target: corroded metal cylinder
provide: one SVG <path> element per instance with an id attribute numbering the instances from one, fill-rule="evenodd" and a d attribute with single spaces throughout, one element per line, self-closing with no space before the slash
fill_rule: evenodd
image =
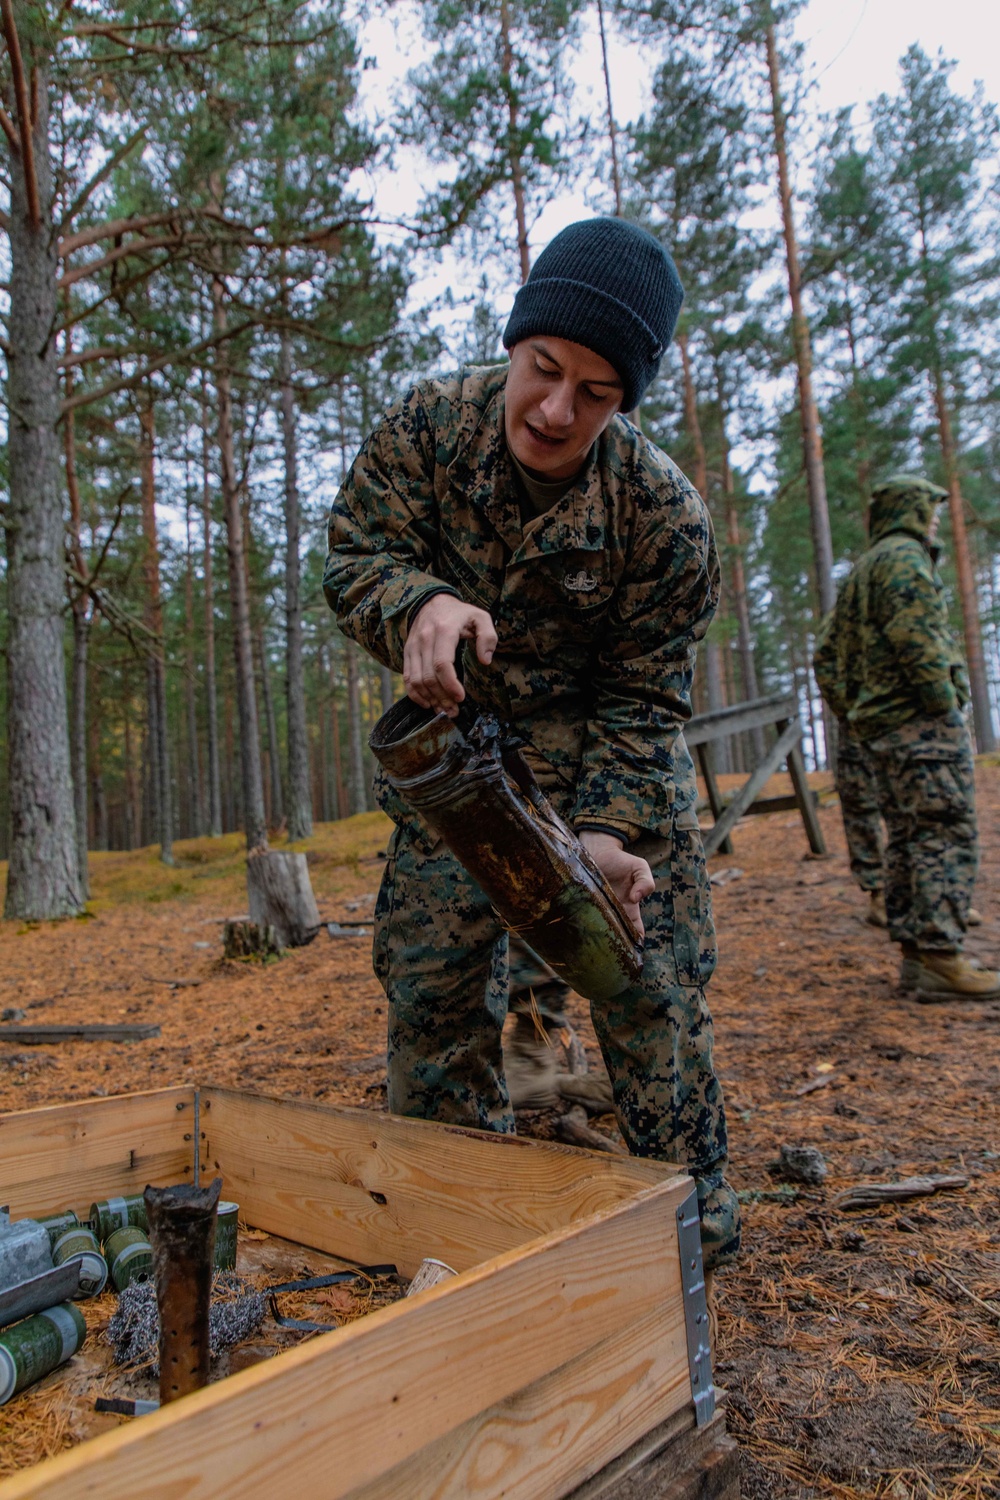
<path id="1" fill-rule="evenodd" d="M 378 721 L 369 742 L 393 789 L 432 827 L 486 893 L 506 928 L 518 934 L 564 981 L 585 998 L 599 1002 L 612 999 L 638 981 L 642 966 L 641 945 L 615 894 L 577 838 L 540 791 L 524 758 L 504 744 L 499 722 L 490 714 L 473 715 L 466 707 L 457 722 L 402 699 Z"/>
<path id="2" fill-rule="evenodd" d="M 216 1270 L 235 1270 L 237 1259 L 239 1204 L 229 1201 L 219 1201 L 217 1208 L 217 1218 L 214 1263 Z"/>
<path id="3" fill-rule="evenodd" d="M 209 1321 L 217 1215 L 222 1179 L 217 1177 L 207 1188 L 185 1184 L 164 1188 L 147 1187 L 144 1193 L 153 1248 L 154 1272 L 160 1326 L 159 1351 L 161 1405 L 173 1401 L 207 1384 L 209 1373 Z"/>

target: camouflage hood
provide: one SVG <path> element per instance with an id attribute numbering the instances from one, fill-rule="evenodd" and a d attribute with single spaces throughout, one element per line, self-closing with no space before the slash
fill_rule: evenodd
<path id="1" fill-rule="evenodd" d="M 870 541 L 874 544 L 890 533 L 904 532 L 926 542 L 931 522 L 937 503 L 947 497 L 947 491 L 919 476 L 900 474 L 892 477 L 875 488 L 869 515 Z"/>

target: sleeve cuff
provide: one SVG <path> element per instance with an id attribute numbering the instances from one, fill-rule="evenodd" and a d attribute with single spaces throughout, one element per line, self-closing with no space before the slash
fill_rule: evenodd
<path id="1" fill-rule="evenodd" d="M 938 683 L 922 684 L 920 688 L 921 705 L 925 712 L 931 715 L 939 715 L 949 712 L 957 707 L 957 696 L 955 690 L 950 681 Z"/>

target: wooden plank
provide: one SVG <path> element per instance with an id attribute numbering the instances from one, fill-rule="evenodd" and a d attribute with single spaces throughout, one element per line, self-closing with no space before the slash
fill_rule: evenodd
<path id="1" fill-rule="evenodd" d="M 800 811 L 811 850 L 816 856 L 824 856 L 827 852 L 824 838 L 816 809 L 816 803 L 808 787 L 807 776 L 800 746 L 797 742 L 790 749 L 787 759 L 788 770 L 793 784 L 795 799 Z"/>
<path id="2" fill-rule="evenodd" d="M 217 1089 L 202 1090 L 203 1175 L 222 1172 L 226 1196 L 240 1203 L 241 1216 L 256 1226 L 332 1254 L 365 1262 L 395 1261 L 402 1273 L 411 1276 L 425 1255 L 438 1257 L 459 1271 L 626 1200 L 643 1187 L 677 1177 L 683 1170 L 670 1164 L 627 1157 L 600 1156 L 577 1148 L 442 1126 L 430 1122 Z"/>
<path id="3" fill-rule="evenodd" d="M 776 742 L 748 779 L 733 797 L 722 816 L 704 836 L 705 856 L 715 853 L 740 818 L 801 736 L 802 731 L 800 722 L 796 719 L 785 728 Z"/>
<path id="4" fill-rule="evenodd" d="M 750 806 L 744 810 L 743 816 L 759 816 L 799 810 L 799 800 L 794 794 L 788 794 L 767 798 L 759 798 Z M 818 794 L 810 789 L 809 795 L 814 807 L 818 805 Z"/>
<path id="5" fill-rule="evenodd" d="M 193 1164 L 193 1088 L 175 1088 L 0 1115 L 0 1201 L 9 1202 L 13 1218 L 72 1206 L 78 1213 L 87 1213 L 97 1197 L 142 1191 L 147 1183 L 190 1180 Z"/>
<path id="6" fill-rule="evenodd" d="M 681 1306 L 675 1210 L 690 1188 L 690 1178 L 682 1177 L 642 1191 L 636 1198 L 526 1248 L 513 1250 L 408 1302 L 403 1301 L 232 1377 L 0 1484 L 0 1500 L 133 1500 L 136 1493 L 151 1500 L 271 1500 L 275 1495 L 298 1494 L 313 1500 L 342 1500 L 439 1438 L 607 1340 L 662 1305 Z M 685 1334 L 677 1327 L 678 1360 Z"/>
<path id="7" fill-rule="evenodd" d="M 798 715 L 796 698 L 780 693 L 693 717 L 684 727 L 684 738 L 689 747 L 768 725 L 780 719 L 789 719 Z"/>
<path id="8" fill-rule="evenodd" d="M 724 803 L 719 791 L 714 771 L 711 747 L 707 742 L 697 746 L 698 757 L 706 787 L 709 805 L 715 822 L 720 821 L 724 808 Z M 729 854 L 733 852 L 732 840 L 727 836 L 718 847 L 718 852 Z"/>
<path id="9" fill-rule="evenodd" d="M 694 1426 L 681 1305 L 672 1302 L 658 1304 L 647 1316 L 614 1333 L 612 1337 L 502 1402 L 492 1406 L 375 1481 L 351 1492 L 350 1500 L 496 1500 L 533 1500 L 566 1495 L 675 1414 L 680 1427 Z"/>
<path id="10" fill-rule="evenodd" d="M 634 1452 L 613 1463 L 570 1496 L 567 1500 L 740 1500 L 739 1470 L 740 1462 L 738 1445 L 726 1434 L 724 1412 L 718 1411 L 704 1428 L 676 1429 L 685 1414 L 664 1423 L 658 1433 L 653 1433 L 636 1445 Z M 640 1457 L 650 1444 L 659 1440 L 659 1446 L 652 1454 Z"/>
<path id="11" fill-rule="evenodd" d="M 112 1024 L 5 1026 L 0 1027 L 0 1042 L 20 1043 L 27 1045 L 35 1045 L 76 1040 L 117 1042 L 145 1040 L 159 1036 L 161 1031 L 160 1024 L 150 1023 L 146 1024 Z"/>

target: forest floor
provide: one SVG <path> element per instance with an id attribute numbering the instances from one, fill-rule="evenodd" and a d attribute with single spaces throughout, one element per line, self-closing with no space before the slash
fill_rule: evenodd
<path id="1" fill-rule="evenodd" d="M 1000 1003 L 920 1005 L 896 987 L 897 957 L 885 934 L 865 924 L 865 900 L 850 881 L 837 803 L 827 793 L 820 813 L 831 856 L 812 860 L 796 814 L 744 820 L 734 834 L 735 853 L 713 858 L 712 871 L 741 872 L 715 889 L 721 960 L 710 993 L 729 1112 L 733 1180 L 744 1198 L 745 1250 L 739 1264 L 719 1278 L 720 1330 L 716 1379 L 729 1390 L 729 1425 L 743 1448 L 743 1500 L 832 1497 L 959 1500 L 1000 1496 L 1000 1131 L 997 1127 Z M 5 1023 L 158 1022 L 160 1037 L 135 1043 L 0 1044 L 0 1110 L 190 1082 L 212 1082 L 384 1109 L 384 1002 L 370 969 L 370 937 L 327 937 L 266 966 L 226 961 L 221 954 L 221 921 L 246 909 L 239 838 L 179 843 L 175 869 L 162 867 L 154 850 L 93 856 L 90 916 L 59 924 L 0 923 L 0 1012 Z M 360 922 L 372 912 L 388 825 L 379 813 L 320 828 L 306 848 L 323 919 Z M 985 919 L 968 946 L 986 962 L 1000 958 L 1000 765 L 978 767 L 983 859 L 977 902 Z M 927 1173 L 961 1173 L 967 1187 L 862 1213 L 839 1210 L 836 1195 L 859 1181 L 885 1183 Z M 823 1151 L 829 1174 L 821 1187 L 790 1187 L 769 1171 L 783 1144 L 809 1144 Z M 598 1052 L 582 1001 L 571 1015 L 595 1063 Z"/>

